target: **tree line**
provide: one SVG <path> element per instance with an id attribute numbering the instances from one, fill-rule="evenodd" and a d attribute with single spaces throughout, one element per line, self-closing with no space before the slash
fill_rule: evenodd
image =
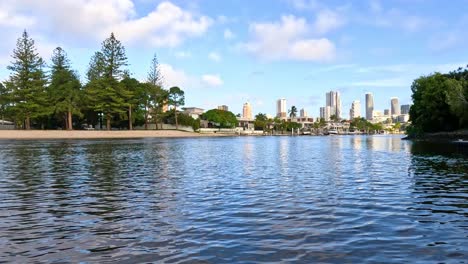
<path id="1" fill-rule="evenodd" d="M 422 136 L 426 133 L 445 131 L 454 131 L 460 129 L 468 129 L 468 64 L 465 68 L 460 68 L 446 74 L 436 73 L 416 79 L 411 85 L 413 104 L 410 109 L 410 118 L 411 124 L 407 130 L 408 135 L 412 137 Z"/>
<path id="2" fill-rule="evenodd" d="M 10 72 L 9 78 L 4 82 L 0 84 L 0 120 L 12 120 L 17 128 L 28 129 L 36 128 L 47 129 L 53 129 L 60 128 L 70 130 L 76 128 L 82 128 L 83 124 L 103 127 L 103 120 L 108 131 L 111 127 L 133 129 L 133 125 L 143 125 L 147 129 L 150 122 L 154 123 L 156 128 L 164 121 L 173 121 L 177 129 L 181 118 L 184 125 L 194 123 L 194 119 L 177 112 L 179 107 L 185 105 L 185 98 L 184 91 L 178 87 L 163 89 L 163 79 L 156 54 L 152 58 L 146 81 L 141 82 L 133 77 L 127 67 L 128 63 L 124 47 L 120 41 L 116 39 L 113 33 L 102 42 L 101 49 L 92 55 L 86 74 L 86 83 L 82 83 L 78 74 L 72 67 L 66 52 L 61 46 L 54 49 L 50 64 L 46 64 L 37 51 L 34 41 L 25 30 L 18 40 L 12 55 L 13 62 L 6 67 Z M 171 106 L 171 111 L 165 111 Z"/>

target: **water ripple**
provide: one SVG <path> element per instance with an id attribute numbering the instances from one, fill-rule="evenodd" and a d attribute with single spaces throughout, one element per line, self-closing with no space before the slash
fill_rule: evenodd
<path id="1" fill-rule="evenodd" d="M 468 161 L 464 155 L 432 152 L 425 147 L 393 137 L 285 137 L 173 139 L 30 141 L 0 142 L 0 263 L 66 263 L 73 262 L 124 263 L 147 262 L 176 263 L 269 263 L 273 262 L 326 263 L 437 263 L 466 263 L 468 230 Z"/>

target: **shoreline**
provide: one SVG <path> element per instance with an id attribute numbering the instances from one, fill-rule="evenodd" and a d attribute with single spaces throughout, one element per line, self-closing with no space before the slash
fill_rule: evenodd
<path id="1" fill-rule="evenodd" d="M 467 141 L 468 139 L 468 131 L 467 129 L 464 129 L 455 131 L 448 132 L 444 132 L 426 133 L 418 137 L 413 137 L 407 136 L 403 139 L 407 140 L 420 141 L 430 141 L 434 142 L 441 141 L 455 141 L 460 140 Z"/>
<path id="2" fill-rule="evenodd" d="M 216 134 L 204 134 L 175 130 L 137 130 L 99 131 L 77 130 L 73 130 L 69 131 L 65 130 L 0 130 L 0 140 L 23 140 L 46 139 L 120 139 L 143 138 L 173 138 L 208 137 L 221 137 L 232 136 L 234 135 Z"/>

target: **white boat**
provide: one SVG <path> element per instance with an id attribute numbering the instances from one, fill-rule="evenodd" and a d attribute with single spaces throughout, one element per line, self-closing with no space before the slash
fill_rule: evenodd
<path id="1" fill-rule="evenodd" d="M 327 132 L 331 135 L 338 135 L 338 131 L 336 129 L 332 129 Z"/>

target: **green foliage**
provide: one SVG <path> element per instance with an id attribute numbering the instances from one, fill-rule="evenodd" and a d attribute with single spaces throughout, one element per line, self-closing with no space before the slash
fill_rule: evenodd
<path id="1" fill-rule="evenodd" d="M 162 75 L 160 71 L 160 66 L 156 55 L 155 53 L 151 62 L 150 69 L 148 73 L 147 82 L 148 83 L 152 84 L 153 86 L 157 86 L 162 87 L 163 79 Z"/>
<path id="2" fill-rule="evenodd" d="M 183 113 L 179 112 L 178 114 L 177 112 L 178 123 L 179 125 L 192 127 L 195 131 L 196 130 L 200 127 L 200 121 L 201 120 L 192 118 L 190 115 Z M 166 123 L 175 125 L 175 115 L 174 111 L 168 111 L 162 116 L 162 120 Z"/>
<path id="3" fill-rule="evenodd" d="M 50 113 L 50 110 L 45 89 L 46 81 L 46 77 L 43 70 L 44 62 L 37 52 L 34 41 L 29 36 L 25 30 L 22 35 L 18 40 L 12 56 L 13 60 L 12 64 L 6 67 L 11 71 L 9 79 L 6 83 L 6 87 L 8 91 L 10 100 L 12 107 L 13 118 L 19 121 L 25 120 L 25 128 L 28 129 L 31 127 L 31 119 L 41 117 Z"/>
<path id="4" fill-rule="evenodd" d="M 168 104 L 173 106 L 175 110 L 176 110 L 178 106 L 183 106 L 185 103 L 185 98 L 184 91 L 182 90 L 178 87 L 172 87 L 169 89 L 168 98 Z"/>
<path id="5" fill-rule="evenodd" d="M 231 112 L 217 109 L 211 109 L 203 114 L 202 117 L 205 120 L 215 123 L 217 127 L 222 128 L 234 128 L 237 124 L 237 119 L 235 115 Z"/>
<path id="6" fill-rule="evenodd" d="M 80 116 L 82 115 L 80 108 L 81 108 L 81 99 L 82 95 L 81 88 L 81 84 L 75 72 L 70 69 L 70 63 L 65 52 L 62 48 L 58 47 L 53 51 L 50 81 L 48 88 L 49 99 L 53 108 L 54 113 L 67 121 L 67 115 L 68 113 Z M 72 129 L 70 128 L 66 125 L 67 128 Z"/>
<path id="7" fill-rule="evenodd" d="M 459 93 L 456 91 L 460 88 L 459 83 L 456 79 L 451 79 L 439 73 L 436 73 L 431 75 L 418 78 L 413 83 L 411 87 L 412 92 L 413 104 L 410 110 L 410 120 L 412 123 L 411 127 L 408 131 L 408 133 L 416 132 L 421 133 L 443 131 L 451 131 L 459 128 L 460 121 L 456 114 L 453 113 L 453 110 L 459 110 L 455 98 L 451 98 Z M 450 102 L 452 105 L 452 110 L 449 104 Z M 416 136 L 412 134 L 408 134 L 411 136 Z"/>
<path id="8" fill-rule="evenodd" d="M 464 128 L 468 127 L 468 65 L 466 69 L 460 68 L 456 71 L 450 73 L 445 76 L 452 79 L 449 80 L 449 85 L 450 89 L 446 91 L 447 102 L 453 115 L 457 116 L 459 121 L 459 127 Z"/>
<path id="9" fill-rule="evenodd" d="M 89 81 L 85 88 L 85 96 L 88 108 L 94 111 L 105 115 L 107 122 L 107 130 L 111 128 L 111 121 L 116 114 L 124 118 L 128 112 L 127 108 L 133 104 L 135 100 L 132 101 L 136 93 L 137 88 L 132 86 L 135 81 L 132 81 L 127 72 L 122 67 L 128 65 L 124 47 L 115 37 L 112 32 L 110 37 L 103 41 L 101 51 L 95 53 L 91 60 L 87 75 Z M 128 79 L 122 83 L 117 80 Z"/>
<path id="10" fill-rule="evenodd" d="M 108 119 L 110 117 L 114 114 L 124 114 L 126 110 L 127 103 L 121 95 L 121 91 L 123 91 L 123 87 L 117 80 L 113 79 L 102 78 L 90 81 L 85 87 L 85 91 L 87 103 L 88 108 L 100 113 L 104 113 Z"/>
<path id="11" fill-rule="evenodd" d="M 371 123 L 364 118 L 362 117 L 358 118 L 354 118 L 352 121 L 351 119 L 350 128 L 357 129 L 357 130 L 369 132 L 374 131 L 381 131 L 383 130 L 383 126 L 381 123 L 377 123 L 375 124 Z"/>
<path id="12" fill-rule="evenodd" d="M 120 79 L 124 77 L 123 75 L 125 71 L 121 68 L 128 65 L 124 47 L 119 40 L 116 39 L 113 33 L 111 33 L 110 37 L 105 40 L 102 44 L 101 54 L 103 55 L 97 58 L 102 60 L 100 63 L 102 66 L 103 75 L 108 78 Z"/>
<path id="13" fill-rule="evenodd" d="M 266 114 L 260 113 L 255 116 L 254 125 L 254 129 L 257 130 L 262 130 L 266 131 L 267 130 L 268 122 L 269 124 Z"/>
<path id="14" fill-rule="evenodd" d="M 0 120 L 5 120 L 5 119 L 7 116 L 8 109 L 10 100 L 9 97 L 8 91 L 5 86 L 1 83 L 0 84 Z"/>

